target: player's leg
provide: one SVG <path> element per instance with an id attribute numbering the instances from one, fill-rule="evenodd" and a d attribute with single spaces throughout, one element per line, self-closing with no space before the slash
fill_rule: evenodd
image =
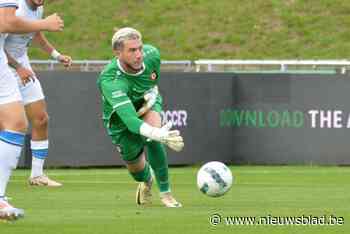
<path id="1" fill-rule="evenodd" d="M 156 178 L 157 184 L 161 193 L 170 192 L 170 187 L 168 179 L 168 166 L 165 148 L 162 144 L 154 141 L 149 141 L 146 145 L 148 160 L 154 172 Z M 144 117 L 144 121 L 153 126 L 157 127 L 161 127 L 161 118 L 158 113 L 153 111 L 149 111 Z"/>
<path id="2" fill-rule="evenodd" d="M 134 161 L 126 161 L 126 165 L 129 172 L 131 174 L 135 181 L 139 182 L 136 192 L 136 204 L 141 205 L 146 205 L 151 204 L 152 200 L 152 195 L 151 190 L 153 181 L 151 173 L 151 168 L 147 161 L 145 159 L 145 155 L 143 151 L 138 158 Z"/>
<path id="3" fill-rule="evenodd" d="M 164 145 L 158 142 L 151 141 L 146 144 L 148 160 L 154 172 L 156 179 L 158 187 L 159 187 L 161 200 L 164 205 L 168 207 L 181 207 L 182 205 L 174 199 L 171 193 L 169 182 L 168 169 L 168 164 L 166 151 Z M 155 127 L 161 127 L 161 117 L 159 113 L 151 110 L 152 111 L 147 112 L 144 117 L 144 121 Z"/>
<path id="4" fill-rule="evenodd" d="M 48 121 L 49 119 L 46 107 L 46 103 L 43 99 L 35 102 L 27 104 L 25 107 L 26 114 L 30 123 L 32 127 L 31 136 L 32 166 L 31 171 L 31 175 L 29 181 L 31 185 L 43 186 L 56 187 L 62 186 L 62 184 L 51 179 L 43 173 L 44 163 L 48 156 L 49 143 L 48 136 Z"/>
<path id="5" fill-rule="evenodd" d="M 7 67 L 2 67 L 0 73 L 0 121 L 1 125 L 0 136 L 0 219 L 14 219 L 23 216 L 23 210 L 15 208 L 6 201 L 5 195 L 6 189 L 12 170 L 16 168 L 24 141 L 25 133 L 27 129 L 27 122 L 21 98 L 16 81 Z"/>
<path id="6" fill-rule="evenodd" d="M 145 140 L 139 135 L 134 134 L 128 131 L 126 131 L 120 135 L 112 137 L 113 143 L 117 145 L 118 150 L 126 164 L 128 171 L 135 181 L 139 182 L 136 193 L 136 203 L 139 205 L 144 205 L 151 203 L 152 192 L 151 194 L 152 181 L 151 168 L 149 164 L 145 159 L 144 148 Z"/>
<path id="7" fill-rule="evenodd" d="M 42 88 L 39 80 L 34 76 L 34 80 L 24 85 L 22 84 L 18 75 L 14 73 L 17 78 L 20 88 L 21 94 L 25 108 L 26 115 L 32 128 L 31 135 L 32 166 L 31 171 L 31 175 L 28 182 L 32 185 L 42 186 L 57 187 L 61 186 L 62 184 L 50 179 L 45 175 L 43 171 L 45 160 L 48 156 L 49 143 L 48 136 L 48 124 L 49 118 Z M 22 62 L 25 67 L 32 70 L 28 60 Z"/>

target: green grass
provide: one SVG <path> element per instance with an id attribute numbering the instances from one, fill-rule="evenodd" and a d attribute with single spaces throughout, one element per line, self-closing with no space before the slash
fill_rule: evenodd
<path id="1" fill-rule="evenodd" d="M 170 60 L 190 59 L 192 60 L 209 58 L 214 59 L 347 59 L 350 53 L 349 29 L 350 17 L 350 1 L 338 0 L 259 0 L 251 1 L 229 0 L 210 1 L 204 0 L 185 0 L 181 1 L 165 0 L 154 0 L 123 1 L 119 0 L 99 1 L 97 5 L 95 0 L 76 0 L 72 1 L 54 0 L 46 4 L 46 14 L 57 12 L 65 19 L 65 32 L 57 34 L 53 33 L 47 34 L 60 51 L 72 54 L 74 59 L 107 59 L 111 58 L 110 41 L 113 34 L 113 28 L 118 27 L 130 26 L 138 29 L 143 33 L 145 42 L 152 43 L 160 48 L 163 59 Z M 32 50 L 33 58 L 48 58 L 36 50 Z"/>
<path id="2" fill-rule="evenodd" d="M 138 208 L 134 203 L 134 193 L 136 185 L 129 177 L 125 169 L 93 169 L 71 170 L 49 170 L 49 175 L 64 183 L 64 188 L 46 188 L 30 187 L 24 184 L 30 171 L 22 170 L 15 171 L 8 189 L 8 195 L 13 198 L 12 202 L 18 206 L 25 209 L 26 214 L 25 218 L 13 223 L 0 223 L 1 234 L 33 233 L 38 234 L 71 234 L 80 233 L 84 234 L 135 233 L 145 234 L 182 233 L 200 234 L 207 233 L 311 233 L 349 233 L 350 229 L 350 194 L 350 167 L 298 167 L 286 166 L 278 167 L 243 166 L 239 167 L 231 167 L 236 180 L 230 192 L 221 198 L 210 198 L 205 196 L 198 191 L 195 184 L 195 177 L 197 168 L 170 168 L 174 194 L 183 203 L 184 207 L 180 209 L 168 209 L 161 206 L 157 195 L 155 195 L 153 205 L 146 208 Z M 242 225 L 228 226 L 221 224 L 215 227 L 211 226 L 208 221 L 209 215 L 219 213 L 223 216 L 292 216 L 311 215 L 315 216 L 328 215 L 343 216 L 346 224 L 339 226 L 276 226 L 268 225 L 254 226 Z"/>

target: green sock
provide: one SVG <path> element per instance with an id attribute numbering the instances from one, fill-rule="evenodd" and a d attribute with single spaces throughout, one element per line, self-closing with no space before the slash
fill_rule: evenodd
<path id="1" fill-rule="evenodd" d="M 147 161 L 146 161 L 144 169 L 138 172 L 130 172 L 130 173 L 135 180 L 139 182 L 148 182 L 151 178 L 151 172 L 150 167 Z"/>
<path id="2" fill-rule="evenodd" d="M 156 179 L 157 184 L 161 193 L 168 192 L 170 191 L 170 187 L 168 179 L 168 167 L 167 156 L 166 151 L 164 145 L 158 142 L 152 141 L 147 143 L 147 152 L 148 160 L 154 172 Z"/>

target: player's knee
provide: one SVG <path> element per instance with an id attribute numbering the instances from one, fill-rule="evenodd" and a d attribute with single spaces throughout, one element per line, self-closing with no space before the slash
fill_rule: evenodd
<path id="1" fill-rule="evenodd" d="M 32 122 L 33 126 L 33 127 L 38 128 L 46 128 L 48 127 L 49 117 L 47 113 L 46 112 L 42 112 L 44 113 L 41 113 L 36 116 L 35 117 Z"/>
<path id="2" fill-rule="evenodd" d="M 11 120 L 11 123 L 5 128 L 19 132 L 26 132 L 28 127 L 28 123 L 26 118 L 17 118 L 19 119 L 15 119 Z"/>
<path id="3" fill-rule="evenodd" d="M 126 165 L 129 172 L 131 173 L 135 173 L 143 170 L 145 166 L 146 162 L 145 160 L 145 156 L 143 150 L 143 148 L 141 152 L 136 155 L 133 159 L 126 161 Z"/>

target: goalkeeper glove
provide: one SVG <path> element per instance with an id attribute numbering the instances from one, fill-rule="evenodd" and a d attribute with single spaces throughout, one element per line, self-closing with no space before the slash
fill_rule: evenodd
<path id="1" fill-rule="evenodd" d="M 158 91 L 158 87 L 156 86 L 153 87 L 153 88 L 149 90 L 144 94 L 144 98 L 145 102 L 141 108 L 139 109 L 137 113 L 139 117 L 142 116 L 150 110 L 155 103 L 156 101 L 156 99 L 159 93 Z"/>
<path id="2" fill-rule="evenodd" d="M 170 148 L 177 152 L 179 152 L 183 149 L 184 145 L 183 139 L 178 130 L 170 130 L 172 126 L 172 122 L 171 121 L 166 124 L 161 127 L 162 128 L 153 127 L 147 123 L 143 123 L 140 128 L 140 134 L 152 140 L 154 140 L 162 143 L 166 145 Z"/>

